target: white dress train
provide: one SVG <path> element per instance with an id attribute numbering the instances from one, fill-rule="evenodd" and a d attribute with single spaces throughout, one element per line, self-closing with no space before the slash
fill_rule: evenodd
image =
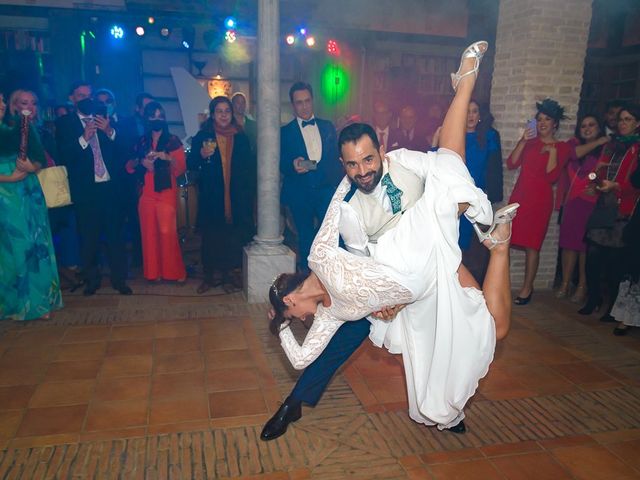
<path id="1" fill-rule="evenodd" d="M 329 291 L 331 307 L 319 306 L 313 323 L 301 347 L 289 329 L 283 330 L 280 335 L 284 350 L 295 368 L 303 368 L 315 360 L 344 321 L 358 320 L 383 307 L 410 303 L 391 323 L 369 317 L 372 324 L 371 340 L 378 346 L 384 345 L 393 353 L 403 353 L 411 418 L 418 422 L 445 428 L 455 425 L 464 417 L 463 407 L 476 390 L 479 379 L 485 375 L 492 360 L 495 346 L 495 326 L 481 292 L 472 288 L 463 288 L 456 277 L 462 256 L 458 244 L 458 203 L 470 203 L 466 214 L 472 221 L 489 224 L 492 218 L 491 206 L 485 194 L 475 186 L 469 173 L 459 156 L 445 149 L 425 154 L 402 149 L 389 154 L 390 161 L 398 161 L 425 180 L 425 193 L 402 217 L 397 226 L 380 237 L 372 250 L 372 257 L 357 257 L 338 247 L 340 205 L 351 184 L 346 176 L 333 197 L 322 225 L 314 241 L 309 258 L 309 265 Z"/>

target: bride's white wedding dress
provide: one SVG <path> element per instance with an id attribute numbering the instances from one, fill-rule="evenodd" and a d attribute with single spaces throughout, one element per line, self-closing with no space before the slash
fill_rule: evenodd
<path id="1" fill-rule="evenodd" d="M 298 343 L 289 328 L 280 333 L 282 345 L 293 366 L 298 369 L 304 368 L 317 358 L 342 323 L 360 319 L 386 306 L 409 304 L 391 323 L 372 318 L 371 340 L 380 347 L 383 343 L 392 353 L 403 353 L 411 418 L 418 422 L 445 428 L 455 425 L 464 417 L 463 407 L 476 390 L 479 379 L 485 375 L 492 360 L 495 346 L 495 326 L 480 290 L 461 287 L 457 277 L 461 254 L 458 244 L 458 203 L 470 203 L 465 215 L 473 221 L 489 225 L 492 220 L 491 204 L 484 193 L 476 187 L 459 155 L 441 148 L 437 153 L 430 152 L 426 154 L 401 150 L 389 153 L 390 162 L 398 162 L 425 180 L 425 193 L 402 217 L 397 226 L 380 237 L 371 257 L 355 256 L 338 246 L 339 236 L 340 204 L 350 188 L 350 180 L 345 176 L 333 197 L 322 225 L 314 241 L 309 258 L 309 265 L 325 286 L 331 298 L 330 308 L 320 305 L 302 346 Z"/>

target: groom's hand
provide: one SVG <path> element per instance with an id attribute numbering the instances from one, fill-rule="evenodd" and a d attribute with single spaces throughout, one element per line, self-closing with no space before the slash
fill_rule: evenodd
<path id="1" fill-rule="evenodd" d="M 372 316 L 379 319 L 387 321 L 394 319 L 398 312 L 405 308 L 407 304 L 401 304 L 403 305 L 398 305 L 384 308 L 378 311 L 372 313 Z"/>

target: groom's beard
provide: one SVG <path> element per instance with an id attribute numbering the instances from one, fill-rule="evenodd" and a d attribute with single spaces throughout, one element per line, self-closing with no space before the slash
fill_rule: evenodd
<path id="1" fill-rule="evenodd" d="M 358 189 L 365 193 L 371 193 L 376 187 L 380 182 L 383 175 L 383 168 L 381 162 L 380 167 L 377 171 L 373 171 L 363 176 L 359 175 L 354 176 L 352 180 L 356 185 Z"/>

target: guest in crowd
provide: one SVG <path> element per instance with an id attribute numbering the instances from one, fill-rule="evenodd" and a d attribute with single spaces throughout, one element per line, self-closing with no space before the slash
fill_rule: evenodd
<path id="1" fill-rule="evenodd" d="M 596 189 L 600 192 L 600 196 L 592 214 L 587 223 L 587 255 L 586 264 L 588 299 L 586 305 L 578 312 L 582 314 L 590 314 L 604 302 L 601 286 L 603 272 L 608 295 L 601 321 L 614 322 L 614 318 L 611 314 L 611 310 L 618 294 L 619 285 L 629 265 L 627 258 L 628 247 L 623 234 L 639 198 L 640 191 L 631 181 L 632 173 L 637 170 L 640 147 L 640 136 L 638 132 L 640 125 L 640 108 L 636 105 L 627 105 L 621 109 L 618 115 L 618 135 L 605 147 L 602 158 L 597 167 L 599 179 Z"/>
<path id="2" fill-rule="evenodd" d="M 586 244 L 584 240 L 587 222 L 598 198 L 594 183 L 589 180 L 589 173 L 595 172 L 602 150 L 602 146 L 609 141 L 609 137 L 604 134 L 597 117 L 592 114 L 582 115 L 577 123 L 574 137 L 570 142 L 576 152 L 569 157 L 566 168 L 560 178 L 558 189 L 558 198 L 562 204 L 560 224 L 559 247 L 561 249 L 562 281 L 560 288 L 556 293 L 556 298 L 563 298 L 568 296 L 576 264 L 578 262 L 578 286 L 571 300 L 574 303 L 583 303 L 586 298 Z"/>
<path id="3" fill-rule="evenodd" d="M 62 301 L 56 263 L 44 196 L 35 173 L 45 162 L 44 152 L 35 129 L 29 128 L 26 158 L 20 158 L 19 154 L 21 143 L 21 120 L 12 118 L 10 125 L 2 124 L 6 111 L 5 95 L 0 91 L 0 229 L 3 239 L 0 243 L 0 319 L 27 320 L 50 317 L 50 312 L 62 307 Z"/>
<path id="4" fill-rule="evenodd" d="M 157 102 L 153 101 L 146 105 L 144 112 L 148 131 L 139 140 L 135 148 L 135 160 L 128 161 L 127 172 L 140 175 L 143 186 L 138 206 L 142 239 L 143 269 L 144 278 L 150 281 L 170 280 L 183 284 L 186 280 L 186 272 L 179 244 L 177 230 L 177 187 L 176 178 L 186 171 L 186 161 L 184 149 L 178 137 L 169 133 L 164 108 Z"/>
<path id="5" fill-rule="evenodd" d="M 249 139 L 252 150 L 255 154 L 257 151 L 257 123 L 253 117 L 247 113 L 247 99 L 243 92 L 237 92 L 233 94 L 231 99 L 234 111 L 234 116 L 236 123 L 245 133 Z"/>
<path id="6" fill-rule="evenodd" d="M 629 280 L 620 284 L 627 288 L 621 288 L 611 313 L 614 318 L 620 322 L 614 329 L 613 334 L 619 336 L 626 335 L 632 327 L 640 327 L 640 249 L 637 248 L 640 243 L 640 208 L 636 207 L 630 219 L 623 231 L 623 240 L 627 248 L 628 255 L 624 258 L 628 265 Z M 631 185 L 640 190 L 640 164 L 630 178 Z"/>
<path id="7" fill-rule="evenodd" d="M 218 96 L 211 101 L 209 107 L 210 117 L 202 126 L 200 131 L 194 136 L 188 160 L 189 170 L 200 170 L 197 220 L 202 236 L 202 244 L 201 249 L 204 278 L 197 291 L 201 294 L 216 286 L 224 284 L 226 288 L 241 288 L 242 280 L 237 274 L 242 262 L 242 249 L 251 239 L 254 232 L 253 209 L 256 187 L 256 166 L 247 135 L 236 125 L 231 101 L 227 97 Z"/>
<path id="8" fill-rule="evenodd" d="M 609 136 L 614 135 L 618 133 L 618 116 L 621 109 L 625 106 L 625 102 L 621 100 L 612 100 L 606 103 L 604 116 L 605 130 L 605 134 Z"/>
<path id="9" fill-rule="evenodd" d="M 410 150 L 427 152 L 429 145 L 426 140 L 426 133 L 417 127 L 418 123 L 417 114 L 415 109 L 413 106 L 407 105 L 401 109 L 399 117 L 399 143 L 398 148 L 405 148 Z"/>
<path id="10" fill-rule="evenodd" d="M 139 119 L 137 103 L 134 116 L 120 115 L 117 110 L 117 105 L 115 95 L 110 89 L 100 88 L 94 94 L 96 102 L 101 106 L 102 112 L 105 112 L 117 134 L 117 139 L 115 143 L 117 160 L 125 164 L 132 158 L 133 150 L 143 133 L 139 133 L 138 125 Z M 139 185 L 135 177 L 125 175 L 121 186 L 124 206 L 124 224 L 123 228 L 125 243 L 130 245 L 130 258 L 131 266 L 139 268 L 142 264 L 142 240 L 140 228 L 141 223 L 138 212 L 138 201 L 140 193 L 138 189 Z M 145 105 L 152 101 L 149 94 L 142 93 L 136 97 L 136 101 L 140 100 Z"/>
<path id="11" fill-rule="evenodd" d="M 289 96 L 295 117 L 292 121 L 281 128 L 281 147 L 280 170 L 283 176 L 283 183 L 281 195 L 282 203 L 290 213 L 298 236 L 297 255 L 297 268 L 302 271 L 307 269 L 307 259 L 313 239 L 318 228 L 323 219 L 335 189 L 343 173 L 343 169 L 338 157 L 338 152 L 336 131 L 331 122 L 314 117 L 313 91 L 309 83 L 297 82 L 290 87 Z"/>
<path id="12" fill-rule="evenodd" d="M 507 160 L 507 167 L 511 169 L 522 168 L 508 203 L 518 202 L 521 206 L 513 223 L 511 246 L 525 249 L 525 275 L 524 282 L 515 300 L 516 305 L 525 305 L 531 300 L 533 287 L 539 264 L 539 253 L 546 234 L 554 203 L 552 186 L 558 179 L 572 149 L 566 142 L 560 142 L 555 137 L 560 121 L 565 118 L 564 109 L 554 100 L 548 98 L 537 104 L 536 129 L 526 128 L 521 138 Z"/>
<path id="13" fill-rule="evenodd" d="M 73 290 L 82 284 L 79 277 L 80 257 L 80 250 L 74 208 L 72 204 L 48 210 L 50 224 L 58 266 L 58 271 L 64 285 Z M 10 97 L 10 113 L 14 116 L 25 109 L 30 112 L 29 119 L 38 132 L 46 160 L 42 168 L 56 166 L 57 148 L 54 135 L 44 127 L 40 120 L 39 109 L 39 101 L 37 96 L 34 92 L 26 90 L 15 90 Z"/>
<path id="14" fill-rule="evenodd" d="M 393 113 L 390 109 L 388 103 L 384 100 L 378 99 L 373 102 L 373 120 L 372 125 L 377 134 L 380 145 L 384 147 L 386 151 L 391 151 L 400 148 L 401 134 L 398 129 L 394 128 L 392 124 Z"/>
<path id="15" fill-rule="evenodd" d="M 85 286 L 84 295 L 93 295 L 100 288 L 101 278 L 98 257 L 100 242 L 100 236 L 103 232 L 106 237 L 111 281 L 112 287 L 125 296 L 133 292 L 126 283 L 127 272 L 126 255 L 123 239 L 123 197 L 122 190 L 123 178 L 126 174 L 123 160 L 117 156 L 116 131 L 111 125 L 109 117 L 101 114 L 95 114 L 96 106 L 93 98 L 91 85 L 85 82 L 78 82 L 71 86 L 69 97 L 78 112 L 61 117 L 56 124 L 56 140 L 60 159 L 67 167 L 72 200 L 75 207 L 78 229 L 81 239 L 81 254 Z"/>

